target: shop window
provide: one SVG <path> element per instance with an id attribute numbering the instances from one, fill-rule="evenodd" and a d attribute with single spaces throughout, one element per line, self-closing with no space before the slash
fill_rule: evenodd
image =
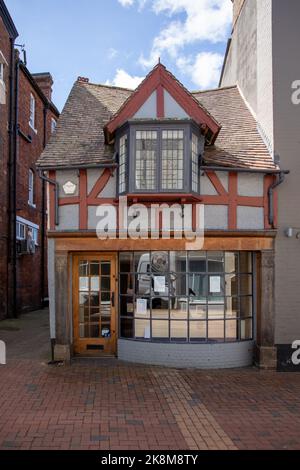
<path id="1" fill-rule="evenodd" d="M 120 337 L 148 341 L 197 342 L 211 342 L 240 341 L 252 339 L 253 297 L 252 287 L 253 281 L 251 253 L 197 252 L 148 252 L 120 253 L 119 279 L 120 307 Z"/>

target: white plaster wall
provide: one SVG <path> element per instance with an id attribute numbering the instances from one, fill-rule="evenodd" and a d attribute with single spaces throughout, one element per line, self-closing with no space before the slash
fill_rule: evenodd
<path id="1" fill-rule="evenodd" d="M 104 170 L 100 168 L 96 169 L 87 169 L 87 184 L 88 192 L 89 194 L 92 190 L 97 181 L 101 176 L 103 174 Z"/>
<path id="2" fill-rule="evenodd" d="M 165 116 L 166 118 L 187 119 L 190 117 L 188 115 L 184 110 L 174 99 L 166 90 L 164 90 L 165 110 Z"/>
<path id="3" fill-rule="evenodd" d="M 251 207 L 239 206 L 237 209 L 237 229 L 246 230 L 264 230 L 264 209 L 262 208 Z"/>
<path id="4" fill-rule="evenodd" d="M 218 194 L 216 190 L 206 174 L 207 173 L 203 173 L 200 177 L 200 194 L 203 195 L 214 195 L 214 196 Z"/>
<path id="5" fill-rule="evenodd" d="M 59 225 L 56 230 L 78 230 L 79 228 L 79 205 L 68 205 L 66 206 L 60 206 L 59 209 Z"/>
<path id="6" fill-rule="evenodd" d="M 259 197 L 263 197 L 264 193 L 264 176 L 259 174 L 243 173 L 238 173 L 238 194 L 241 196 Z"/>
<path id="7" fill-rule="evenodd" d="M 147 118 L 151 118 L 155 119 L 157 115 L 157 106 L 156 91 L 154 91 L 141 107 L 135 114 L 132 118 L 138 119 Z"/>
<path id="8" fill-rule="evenodd" d="M 205 229 L 216 229 L 216 230 L 220 229 L 227 230 L 228 228 L 228 206 L 218 205 L 220 206 L 214 205 L 215 206 L 210 205 L 206 205 L 204 215 Z"/>
<path id="9" fill-rule="evenodd" d="M 110 178 L 107 184 L 99 196 L 101 198 L 112 198 L 116 197 L 116 193 L 117 175 L 117 169 L 112 176 Z"/>
<path id="10" fill-rule="evenodd" d="M 59 186 L 59 197 L 71 197 L 78 196 L 79 192 L 79 181 L 78 170 L 60 170 L 56 172 L 56 181 L 58 182 Z M 70 195 L 65 194 L 63 189 L 63 185 L 70 181 L 76 185 L 76 190 L 74 194 Z"/>

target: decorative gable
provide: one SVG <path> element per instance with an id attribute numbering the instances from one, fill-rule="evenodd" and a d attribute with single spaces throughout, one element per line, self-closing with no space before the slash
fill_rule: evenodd
<path id="1" fill-rule="evenodd" d="M 177 79 L 160 63 L 148 74 L 148 75 L 136 90 L 125 102 L 111 120 L 105 127 L 105 134 L 108 143 L 112 141 L 115 131 L 130 119 L 139 119 L 143 118 L 156 119 L 170 118 L 183 119 L 189 118 L 199 125 L 203 134 L 205 134 L 207 144 L 213 144 L 218 136 L 221 126 L 213 117 Z"/>

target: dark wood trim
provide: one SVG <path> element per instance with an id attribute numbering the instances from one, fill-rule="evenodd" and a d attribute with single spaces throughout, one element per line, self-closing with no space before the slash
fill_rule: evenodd
<path id="1" fill-rule="evenodd" d="M 55 193 L 56 189 L 53 183 L 48 185 L 49 191 L 49 214 L 50 226 L 50 230 L 54 230 L 55 228 L 55 215 L 56 209 L 55 204 L 56 206 L 55 199 Z M 56 181 L 56 172 L 55 170 L 51 170 L 50 172 L 49 170 L 49 179 Z"/>

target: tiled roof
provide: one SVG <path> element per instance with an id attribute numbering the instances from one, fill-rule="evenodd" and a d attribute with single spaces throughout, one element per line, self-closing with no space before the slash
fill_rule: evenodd
<path id="1" fill-rule="evenodd" d="M 258 169 L 275 169 L 276 167 L 262 138 L 257 128 L 257 123 L 255 119 L 245 103 L 237 87 L 232 87 L 220 88 L 215 90 L 193 93 L 196 98 L 212 113 L 217 120 L 221 123 L 222 127 L 214 147 L 206 147 L 204 159 L 207 164 L 219 166 L 227 166 Z"/>
<path id="2" fill-rule="evenodd" d="M 56 131 L 52 136 L 45 150 L 37 163 L 41 168 L 58 168 L 78 166 L 88 166 L 112 162 L 113 154 L 112 146 L 105 145 L 103 128 L 107 124 L 133 92 L 127 89 L 81 82 L 75 82 L 58 123 Z M 203 92 L 196 92 L 192 94 L 210 114 L 221 124 L 222 128 L 214 146 L 205 148 L 204 162 L 209 165 L 226 166 L 248 168 L 275 169 L 274 163 L 258 131 L 256 122 L 241 96 L 237 87 L 229 87 Z"/>
<path id="3" fill-rule="evenodd" d="M 62 113 L 59 119 L 55 133 L 51 137 L 44 151 L 38 161 L 37 166 L 48 168 L 55 168 L 76 166 L 93 165 L 111 162 L 113 157 L 113 150 L 112 146 L 105 145 L 105 141 L 103 129 L 105 125 L 118 110 L 124 101 L 131 95 L 132 91 L 115 87 L 89 84 L 78 81 L 74 84 Z"/>

